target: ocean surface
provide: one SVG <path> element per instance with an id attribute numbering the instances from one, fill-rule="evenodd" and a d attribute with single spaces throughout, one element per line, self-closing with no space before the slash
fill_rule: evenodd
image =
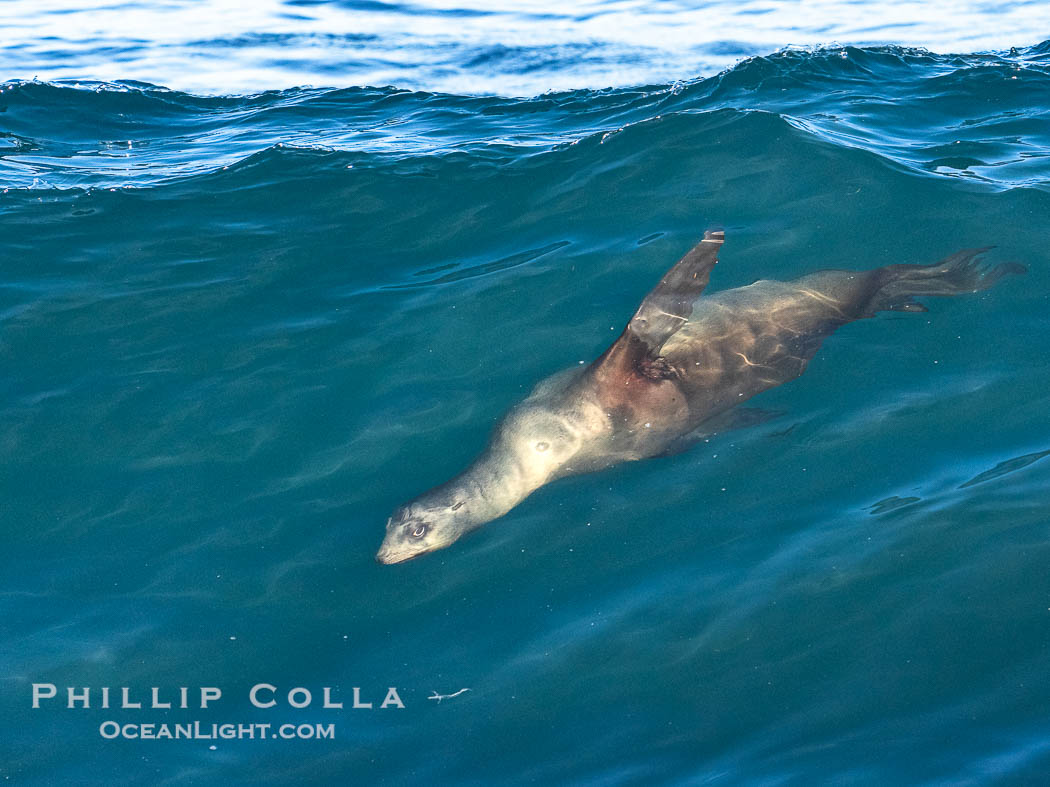
<path id="1" fill-rule="evenodd" d="M 576 6 L 297 1 L 251 5 L 4 3 L 0 15 L 0 409 L 0 776 L 3 784 L 593 784 L 1045 784 L 1050 778 L 1050 44 L 1042 5 L 821 3 L 802 15 L 793 3 L 587 3 Z M 827 342 L 803 376 L 750 402 L 786 414 L 769 424 L 718 436 L 688 452 L 556 482 L 453 547 L 399 566 L 373 560 L 393 508 L 456 473 L 482 448 L 497 418 L 545 376 L 600 355 L 666 269 L 711 226 L 727 232 L 712 291 L 826 268 L 933 262 L 962 248 L 992 246 L 987 259 L 1029 267 L 985 293 L 927 301 L 928 314 L 885 314 L 845 326 Z M 332 724 L 333 739 L 107 739 L 114 725 Z M 101 687 L 126 688 L 141 708 L 101 708 Z M 66 708 L 66 687 L 91 687 L 91 708 Z M 270 684 L 277 706 L 257 709 L 248 699 L 253 685 Z M 190 708 L 149 708 L 151 687 L 174 706 L 187 686 Z M 57 697 L 32 708 L 32 684 L 54 684 Z M 200 687 L 219 687 L 223 698 L 200 710 Z M 287 692 L 302 687 L 314 702 L 292 708 Z M 379 708 L 392 686 L 405 708 Z M 321 707 L 325 687 L 342 709 Z"/>

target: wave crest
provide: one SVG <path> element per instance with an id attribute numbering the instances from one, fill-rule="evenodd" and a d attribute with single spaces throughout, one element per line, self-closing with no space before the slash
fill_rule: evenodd
<path id="1" fill-rule="evenodd" d="M 223 171 L 252 160 L 259 152 L 285 148 L 353 153 L 356 161 L 401 166 L 413 159 L 459 155 L 471 166 L 503 165 L 555 152 L 564 146 L 603 140 L 654 120 L 724 111 L 771 113 L 822 143 L 866 150 L 918 174 L 962 178 L 994 188 L 1045 187 L 1050 180 L 1050 99 L 1050 41 L 1037 46 L 998 54 L 944 55 L 907 47 L 794 47 L 747 59 L 717 76 L 668 85 L 552 93 L 527 99 L 439 94 L 380 87 L 331 89 L 301 88 L 243 96 L 201 97 L 142 83 L 6 83 L 0 92 L 0 173 L 6 187 L 41 189 L 149 187 Z M 637 144 L 664 145 L 658 133 L 636 136 Z"/>

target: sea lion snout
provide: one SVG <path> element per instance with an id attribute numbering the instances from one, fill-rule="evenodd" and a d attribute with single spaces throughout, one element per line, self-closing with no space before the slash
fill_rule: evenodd
<path id="1" fill-rule="evenodd" d="M 420 555 L 429 550 L 425 549 L 413 550 L 411 545 L 406 543 L 399 539 L 393 538 L 388 534 L 376 554 L 375 559 L 378 564 L 389 565 L 404 562 Z"/>
<path id="2" fill-rule="evenodd" d="M 382 565 L 388 565 L 405 562 L 423 553 L 405 556 L 400 556 L 393 550 L 389 548 L 384 544 L 375 555 L 376 562 Z"/>

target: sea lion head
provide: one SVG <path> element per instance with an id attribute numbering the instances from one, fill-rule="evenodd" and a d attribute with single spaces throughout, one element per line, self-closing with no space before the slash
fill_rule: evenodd
<path id="1" fill-rule="evenodd" d="M 424 496 L 397 508 L 387 522 L 385 539 L 375 557 L 378 562 L 384 564 L 400 563 L 449 545 L 455 541 L 470 528 L 457 515 L 462 506 L 462 502 L 446 502 L 441 498 L 434 499 Z"/>
<path id="2" fill-rule="evenodd" d="M 387 522 L 385 538 L 376 556 L 377 561 L 384 564 L 399 563 L 448 546 L 465 534 L 506 513 L 537 488 L 563 473 L 582 445 L 581 434 L 568 419 L 548 408 L 525 402 L 510 411 L 494 433 L 487 449 L 459 476 L 398 508 Z"/>

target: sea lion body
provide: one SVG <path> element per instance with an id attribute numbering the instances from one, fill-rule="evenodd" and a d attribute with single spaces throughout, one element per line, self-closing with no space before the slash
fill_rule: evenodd
<path id="1" fill-rule="evenodd" d="M 671 269 L 643 302 L 622 335 L 591 366 L 559 373 L 542 382 L 503 418 L 484 453 L 460 475 L 399 508 L 390 519 L 377 559 L 383 563 L 400 562 L 451 544 L 463 534 L 506 513 L 537 488 L 560 477 L 599 470 L 618 463 L 682 450 L 699 438 L 748 421 L 736 407 L 757 394 L 800 376 L 825 339 L 841 326 L 884 310 L 927 311 L 913 295 L 951 295 L 988 288 L 1004 275 L 1025 270 L 1017 265 L 982 266 L 976 259 L 984 249 L 961 252 L 933 265 L 891 265 L 867 271 L 824 270 L 787 282 L 765 280 L 743 287 L 700 297 L 716 260 L 723 233 L 707 232 L 704 240 Z"/>

